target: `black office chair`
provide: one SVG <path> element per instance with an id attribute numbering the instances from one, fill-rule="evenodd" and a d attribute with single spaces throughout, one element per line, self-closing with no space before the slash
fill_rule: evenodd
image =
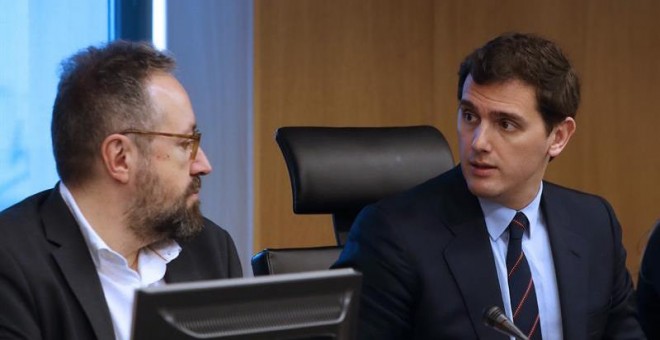
<path id="1" fill-rule="evenodd" d="M 309 270 L 327 269 L 338 257 L 354 219 L 362 208 L 385 197 L 408 189 L 442 173 L 454 166 L 451 150 L 443 135 L 436 128 L 429 126 L 412 126 L 408 127 L 282 127 L 277 130 L 275 138 L 284 156 L 291 182 L 293 195 L 293 209 L 296 214 L 332 214 L 337 247 L 294 248 L 284 249 L 266 249 L 254 256 L 252 261 L 254 275 L 273 274 Z"/>
<path id="2" fill-rule="evenodd" d="M 343 248 L 338 246 L 326 246 L 324 247 L 286 248 L 267 248 L 254 255 L 251 261 L 252 268 L 254 276 L 265 275 L 292 273 L 308 271 L 323 270 L 328 269 L 338 258 Z"/>

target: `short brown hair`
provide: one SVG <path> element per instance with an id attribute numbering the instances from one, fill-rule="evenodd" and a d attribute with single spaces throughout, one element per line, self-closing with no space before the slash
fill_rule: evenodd
<path id="1" fill-rule="evenodd" d="M 553 42 L 534 34 L 506 33 L 493 39 L 467 56 L 459 67 L 458 100 L 462 99 L 463 87 L 467 76 L 471 75 L 475 83 L 484 85 L 515 80 L 519 80 L 535 88 L 538 110 L 541 114 L 548 132 L 567 117 L 575 117 L 580 102 L 580 86 L 578 76 L 567 58 L 558 46 Z"/>
<path id="2" fill-rule="evenodd" d="M 62 63 L 62 71 L 54 104 L 51 128 L 53 148 L 58 173 L 62 181 L 67 184 L 79 184 L 91 176 L 91 167 L 103 141 L 108 135 L 129 128 L 149 128 L 154 124 L 153 109 L 144 87 L 146 79 L 151 75 L 159 71 L 171 73 L 175 67 L 175 60 L 170 56 L 157 50 L 148 43 L 132 42 L 117 40 L 100 47 L 90 47 L 80 51 Z"/>

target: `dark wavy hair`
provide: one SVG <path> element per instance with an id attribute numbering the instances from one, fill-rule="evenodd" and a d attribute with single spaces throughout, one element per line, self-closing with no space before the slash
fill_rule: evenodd
<path id="1" fill-rule="evenodd" d="M 155 123 L 152 105 L 145 91 L 145 81 L 156 72 L 172 73 L 176 64 L 172 57 L 143 42 L 132 42 L 117 40 L 100 47 L 92 47 L 82 50 L 63 62 L 57 95 L 54 103 L 51 130 L 54 156 L 59 176 L 63 182 L 70 185 L 82 183 L 92 176 L 92 167 L 95 157 L 98 157 L 102 142 L 108 135 L 129 128 L 151 129 Z M 138 143 L 138 147 L 143 150 L 148 147 L 146 143 Z"/>
<path id="2" fill-rule="evenodd" d="M 467 76 L 471 75 L 475 83 L 483 85 L 505 82 L 511 80 L 519 80 L 535 88 L 538 110 L 542 116 L 548 133 L 559 123 L 567 117 L 575 117 L 580 102 L 580 85 L 578 76 L 567 58 L 558 46 L 553 42 L 534 34 L 506 33 L 493 39 L 467 56 L 462 63 L 459 70 L 458 99 L 462 99 L 463 87 Z"/>

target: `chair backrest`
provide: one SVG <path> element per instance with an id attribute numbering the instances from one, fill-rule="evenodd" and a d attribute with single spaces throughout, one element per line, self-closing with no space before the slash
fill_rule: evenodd
<path id="1" fill-rule="evenodd" d="M 281 274 L 328 269 L 338 258 L 343 248 L 335 246 L 329 246 L 325 247 L 293 248 L 274 249 L 268 248 L 256 254 L 251 261 L 254 276 L 276 274 Z"/>
<path id="2" fill-rule="evenodd" d="M 284 156 L 290 177 L 293 194 L 293 211 L 298 214 L 332 214 L 336 238 L 338 246 L 305 248 L 266 249 L 253 256 L 251 263 L 254 275 L 280 274 L 316 270 L 328 269 L 338 258 L 350 227 L 358 212 L 366 205 L 385 197 L 408 189 L 449 169 L 454 165 L 450 149 L 443 135 L 435 127 L 425 126 L 372 128 L 366 127 L 284 127 L 277 130 L 276 140 Z"/>
<path id="3" fill-rule="evenodd" d="M 298 214 L 332 214 L 337 244 L 343 246 L 349 229 L 359 211 L 366 205 L 377 201 L 385 197 L 408 189 L 448 170 L 454 166 L 452 155 L 448 143 L 440 131 L 430 126 L 410 126 L 406 127 L 283 127 L 278 129 L 275 138 L 283 153 L 290 177 L 293 195 L 293 211 Z"/>

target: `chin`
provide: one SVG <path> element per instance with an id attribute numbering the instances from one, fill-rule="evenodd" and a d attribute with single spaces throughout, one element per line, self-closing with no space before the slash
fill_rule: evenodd
<path id="1" fill-rule="evenodd" d="M 486 183 L 482 183 L 485 181 L 473 180 L 467 180 L 468 186 L 469 191 L 474 195 L 478 197 L 487 199 L 491 199 L 498 197 L 500 193 L 500 191 L 490 186 Z"/>
<path id="2" fill-rule="evenodd" d="M 187 208 L 190 208 L 197 204 L 200 204 L 200 200 L 198 195 L 196 194 L 194 194 L 189 197 L 188 196 L 187 204 Z"/>

